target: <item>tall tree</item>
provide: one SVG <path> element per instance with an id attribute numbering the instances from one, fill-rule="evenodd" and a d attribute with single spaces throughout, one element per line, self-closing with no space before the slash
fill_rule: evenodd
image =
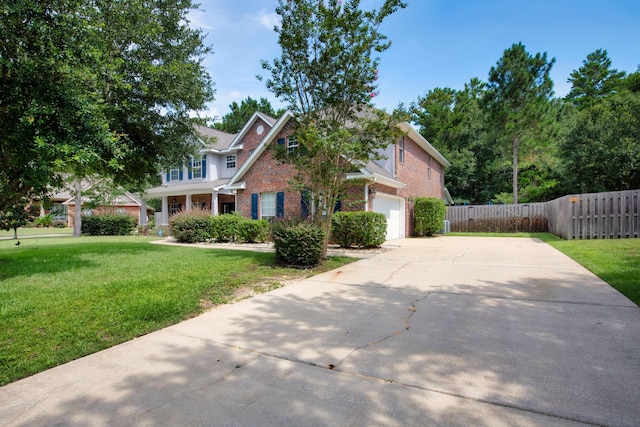
<path id="1" fill-rule="evenodd" d="M 573 85 L 565 99 L 573 103 L 579 110 L 588 107 L 598 100 L 619 90 L 624 80 L 626 73 L 611 68 L 612 63 L 606 50 L 599 49 L 587 55 L 582 65 L 578 70 L 574 70 L 567 81 Z"/>
<path id="2" fill-rule="evenodd" d="M 512 152 L 512 181 L 513 203 L 518 204 L 518 161 L 519 151 L 541 135 L 541 129 L 550 118 L 548 114 L 550 105 L 550 100 L 553 94 L 553 82 L 549 75 L 551 69 L 555 61 L 555 57 L 548 61 L 546 53 L 542 54 L 538 53 L 534 56 L 528 53 L 522 43 L 518 43 L 505 50 L 503 56 L 489 72 L 487 96 L 487 101 L 492 119 L 492 123 L 498 142 L 508 141 Z"/>
<path id="3" fill-rule="evenodd" d="M 480 103 L 486 84 L 474 77 L 460 92 L 449 88 L 437 88 L 430 91 L 413 104 L 411 109 L 412 119 L 420 128 L 420 133 L 427 139 L 451 162 L 451 166 L 445 171 L 448 189 L 456 202 L 484 202 L 492 198 L 479 194 L 480 190 L 487 191 L 491 188 L 481 175 L 484 166 L 494 158 L 493 154 L 487 152 L 484 142 L 486 138 L 486 115 Z"/>
<path id="4" fill-rule="evenodd" d="M 572 193 L 613 191 L 640 188 L 640 92 L 624 89 L 584 108 L 576 113 L 568 123 L 566 135 L 561 141 L 560 150 L 566 187 L 566 191 Z"/>
<path id="5" fill-rule="evenodd" d="M 250 97 L 248 97 L 239 104 L 235 101 L 229 105 L 230 111 L 229 113 L 222 117 L 222 121 L 214 124 L 215 128 L 222 131 L 233 134 L 238 133 L 256 111 L 264 113 L 277 119 L 285 111 L 276 111 L 265 97 L 256 100 Z"/>
<path id="6" fill-rule="evenodd" d="M 40 211 L 40 206 L 31 202 L 33 201 L 27 198 L 23 198 L 23 199 L 9 208 L 1 212 L 0 213 L 0 229 L 5 230 L 9 230 L 13 229 L 14 233 L 14 239 L 18 238 L 17 233 L 17 229 L 26 225 L 37 217 Z"/>
<path id="7" fill-rule="evenodd" d="M 398 133 L 397 118 L 372 108 L 372 98 L 376 95 L 379 58 L 373 55 L 389 48 L 391 44 L 378 30 L 384 19 L 407 5 L 399 0 L 385 0 L 379 10 L 362 11 L 359 0 L 280 0 L 276 12 L 281 18 L 281 25 L 275 28 L 282 51 L 281 56 L 272 62 L 262 61 L 263 68 L 271 74 L 265 85 L 296 114 L 298 150 L 293 156 L 283 152 L 301 173 L 293 186 L 310 190 L 316 210 L 311 215 L 325 230 L 325 255 L 334 205 L 343 187 L 345 174 L 353 169 L 353 162 L 366 162 L 383 148 L 394 142 Z"/>
<path id="8" fill-rule="evenodd" d="M 160 166 L 180 163 L 186 159 L 193 145 L 191 111 L 202 109 L 213 94 L 210 79 L 200 62 L 210 50 L 203 46 L 201 32 L 188 27 L 187 14 L 194 6 L 191 0 L 142 1 L 115 2 L 104 0 L 54 0 L 47 2 L 16 1 L 5 5 L 0 23 L 0 186 L 3 197 L 0 201 L 0 212 L 22 197 L 43 195 L 53 184 L 59 184 L 62 171 L 80 178 L 95 173 L 114 178 L 118 184 L 141 185 L 156 174 Z"/>

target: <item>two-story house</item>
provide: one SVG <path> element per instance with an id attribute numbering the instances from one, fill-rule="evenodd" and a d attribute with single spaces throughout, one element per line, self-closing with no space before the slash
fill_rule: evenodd
<path id="1" fill-rule="evenodd" d="M 238 134 L 233 135 L 200 126 L 197 131 L 204 136 L 200 152 L 202 159 L 192 159 L 190 164 L 164 173 L 162 186 L 148 190 L 148 197 L 162 197 L 162 225 L 168 224 L 170 215 L 180 210 L 198 208 L 209 209 L 214 214 L 236 211 L 249 218 L 268 218 L 290 216 L 305 216 L 309 209 L 301 192 L 292 190 L 288 180 L 296 173 L 293 165 L 277 161 L 269 148 L 276 144 L 284 144 L 289 149 L 296 149 L 297 142 L 293 137 L 293 113 L 287 112 L 277 120 L 259 112 L 254 114 Z M 383 152 L 385 159 L 372 161 L 358 167 L 358 171 L 348 175 L 346 179 L 352 179 L 354 183 L 342 197 L 344 209 L 380 212 L 387 216 L 387 240 L 409 236 L 411 231 L 411 201 L 416 197 L 445 197 L 444 180 L 444 168 L 450 164 L 429 142 L 407 123 L 401 123 L 400 127 L 406 134 Z M 215 143 L 206 144 L 206 137 L 216 137 Z"/>

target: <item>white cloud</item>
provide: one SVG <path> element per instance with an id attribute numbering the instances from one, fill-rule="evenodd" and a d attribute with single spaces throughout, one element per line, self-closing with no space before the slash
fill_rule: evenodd
<path id="1" fill-rule="evenodd" d="M 280 23 L 280 19 L 278 15 L 274 12 L 267 12 L 263 9 L 260 14 L 255 19 L 262 25 L 271 31 L 276 25 L 277 27 Z"/>

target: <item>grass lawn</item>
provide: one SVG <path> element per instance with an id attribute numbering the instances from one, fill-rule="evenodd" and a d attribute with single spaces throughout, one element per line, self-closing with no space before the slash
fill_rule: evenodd
<path id="1" fill-rule="evenodd" d="M 532 237 L 539 238 L 567 255 L 579 263 L 626 296 L 635 303 L 640 306 L 640 239 L 634 238 L 628 239 L 565 240 L 548 233 L 450 233 L 446 235 L 521 237 Z"/>
<path id="2" fill-rule="evenodd" d="M 271 289 L 279 287 L 283 281 L 306 277 L 338 267 L 354 260 L 346 257 L 331 257 L 323 266 L 307 271 L 275 267 L 273 253 L 194 248 L 150 244 L 148 239 L 141 237 L 25 238 L 18 247 L 13 240 L 0 240 L 0 385 L 2 385 L 173 324 L 202 312 L 209 306 L 228 302 L 240 287 L 261 284 Z"/>
<path id="3" fill-rule="evenodd" d="M 49 235 L 56 235 L 60 234 L 71 235 L 73 234 L 73 228 L 56 228 L 50 227 L 48 228 L 18 228 L 17 233 L 18 239 L 28 237 L 34 236 Z M 14 231 L 12 230 L 7 231 L 5 230 L 0 230 L 0 238 L 14 238 Z"/>

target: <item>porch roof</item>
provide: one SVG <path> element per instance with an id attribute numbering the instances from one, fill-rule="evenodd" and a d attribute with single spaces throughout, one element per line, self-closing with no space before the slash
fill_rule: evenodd
<path id="1" fill-rule="evenodd" d="M 212 181 L 206 181 L 198 183 L 176 184 L 163 185 L 149 189 L 144 193 L 147 198 L 151 197 L 174 196 L 187 194 L 212 193 L 220 190 L 224 186 L 225 186 L 230 179 L 220 179 Z"/>

